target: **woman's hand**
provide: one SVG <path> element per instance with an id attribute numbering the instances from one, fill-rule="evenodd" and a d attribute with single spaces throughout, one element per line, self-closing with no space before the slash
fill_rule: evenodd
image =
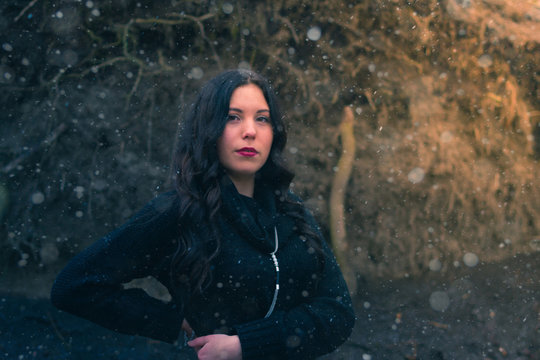
<path id="1" fill-rule="evenodd" d="M 232 336 L 220 334 L 216 334 L 198 337 L 188 342 L 188 345 L 196 351 L 199 360 L 212 360 L 216 359 L 225 360 L 242 360 L 242 355 L 241 346 L 239 338 L 236 334 Z"/>

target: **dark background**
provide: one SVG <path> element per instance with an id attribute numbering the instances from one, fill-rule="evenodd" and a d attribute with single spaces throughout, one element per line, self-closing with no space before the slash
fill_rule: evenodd
<path id="1" fill-rule="evenodd" d="M 68 323 L 77 320 L 48 307 L 47 296 L 55 274 L 74 254 L 120 224 L 155 195 L 170 188 L 170 158 L 181 117 L 203 83 L 223 69 L 248 67 L 268 77 L 278 92 L 289 123 L 288 161 L 297 174 L 292 189 L 308 203 L 331 241 L 329 198 L 342 149 L 339 130 L 344 107 L 353 108 L 355 155 L 343 202 L 348 246 L 344 262 L 354 276 L 359 321 L 352 339 L 334 357 L 459 358 L 533 358 L 538 355 L 540 215 L 540 132 L 539 81 L 540 7 L 532 1 L 314 1 L 64 1 L 13 1 L 0 5 L 0 276 L 2 337 L 20 326 L 21 337 L 11 335 L 0 347 L 0 357 L 29 356 L 76 358 L 77 347 L 66 348 L 69 341 L 79 345 L 82 353 L 95 354 L 96 347 L 120 348 L 123 344 L 97 343 L 90 330 L 75 334 Z M 138 341 L 146 349 L 165 350 L 142 339 L 125 338 L 125 342 Z M 42 329 L 26 317 L 41 319 Z M 131 358 L 112 352 L 104 357 Z M 36 342 L 20 340 L 31 333 Z"/>

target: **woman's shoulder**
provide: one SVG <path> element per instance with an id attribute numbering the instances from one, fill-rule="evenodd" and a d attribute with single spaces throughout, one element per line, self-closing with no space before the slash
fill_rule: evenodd
<path id="1" fill-rule="evenodd" d="M 289 202 L 295 204 L 298 210 L 302 213 L 304 218 L 309 225 L 317 231 L 320 231 L 320 227 L 313 213 L 313 209 L 309 207 L 303 199 L 298 195 L 289 189 L 286 196 Z"/>
<path id="2" fill-rule="evenodd" d="M 175 190 L 160 193 L 148 202 L 133 216 L 130 219 L 124 226 L 163 226 L 166 224 L 172 224 L 177 223 L 179 210 L 179 197 Z"/>
<path id="3" fill-rule="evenodd" d="M 180 199 L 177 192 L 174 190 L 169 190 L 169 191 L 158 194 L 146 205 L 158 213 L 162 213 L 172 211 L 177 211 L 179 204 Z"/>
<path id="4" fill-rule="evenodd" d="M 286 196 L 287 199 L 292 202 L 302 206 L 304 205 L 303 203 L 303 199 L 295 193 L 290 189 L 288 189 Z"/>

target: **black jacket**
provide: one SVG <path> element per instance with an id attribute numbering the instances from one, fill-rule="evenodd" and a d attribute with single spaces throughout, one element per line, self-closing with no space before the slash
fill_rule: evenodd
<path id="1" fill-rule="evenodd" d="M 179 336 L 183 318 L 187 320 L 198 336 L 215 333 L 238 334 L 241 343 L 243 359 L 310 359 L 332 351 L 344 342 L 350 334 L 355 318 L 349 293 L 334 257 L 326 244 L 322 243 L 324 262 L 317 261 L 320 255 L 296 234 L 294 221 L 276 210 L 279 198 L 269 187 L 257 187 L 253 199 L 240 195 L 229 179 L 222 184 L 221 251 L 211 264 L 211 283 L 203 292 L 188 299 L 185 292 L 172 285 L 170 274 L 172 256 L 175 252 L 180 229 L 178 225 L 178 195 L 174 192 L 164 193 L 152 201 L 124 225 L 104 237 L 76 256 L 57 277 L 51 293 L 52 303 L 59 308 L 119 332 L 144 336 L 173 343 Z M 168 288 L 173 300 L 167 303 L 152 297 L 140 289 L 122 287 L 124 283 L 151 275 Z M 275 248 L 274 225 L 278 232 L 279 246 L 278 252 L 280 288 L 275 310 L 268 318 L 264 318 L 272 301 L 276 280 L 276 271 L 269 253 Z M 306 221 L 318 232 L 317 226 L 312 216 L 306 211 Z"/>

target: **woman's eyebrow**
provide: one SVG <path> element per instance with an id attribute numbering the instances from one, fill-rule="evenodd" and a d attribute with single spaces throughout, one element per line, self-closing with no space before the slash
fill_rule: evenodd
<path id="1" fill-rule="evenodd" d="M 238 108 L 229 108 L 229 111 L 240 112 L 238 113 L 243 113 L 243 110 Z M 269 109 L 261 109 L 257 111 L 255 112 L 257 113 L 268 113 L 270 112 Z"/>

